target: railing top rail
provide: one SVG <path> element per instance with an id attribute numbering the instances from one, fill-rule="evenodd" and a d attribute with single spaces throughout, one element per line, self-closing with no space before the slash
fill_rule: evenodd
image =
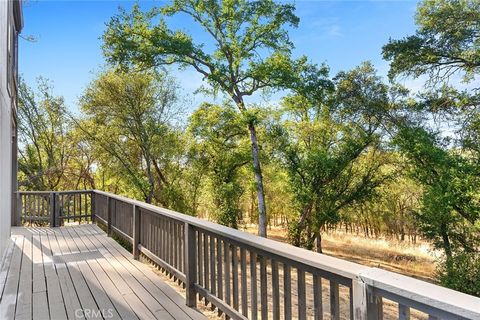
<path id="1" fill-rule="evenodd" d="M 22 195 L 25 194 L 33 194 L 31 195 L 40 194 L 49 194 L 53 192 L 59 194 L 81 194 L 90 193 L 94 191 L 92 190 L 68 190 L 64 191 L 17 191 L 14 193 Z"/>
<path id="2" fill-rule="evenodd" d="M 390 295 L 413 301 L 433 309 L 441 310 L 468 319 L 480 319 L 480 298 L 465 294 L 460 292 L 396 273 L 376 268 L 371 268 L 360 273 L 360 279 L 368 285 L 374 288 L 390 293 Z"/>

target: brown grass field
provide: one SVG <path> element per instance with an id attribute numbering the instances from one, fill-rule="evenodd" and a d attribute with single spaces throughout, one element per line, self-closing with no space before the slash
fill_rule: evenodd
<path id="1" fill-rule="evenodd" d="M 338 231 L 333 233 L 326 233 L 322 235 L 322 239 L 323 253 L 332 256 L 371 267 L 376 267 L 395 272 L 426 281 L 435 283 L 434 277 L 435 269 L 435 253 L 428 242 L 420 240 L 415 244 L 408 243 L 408 241 L 401 242 L 394 240 L 368 238 Z M 287 231 L 279 227 L 273 227 L 268 230 L 268 238 L 283 242 L 287 242 Z M 255 235 L 256 231 L 255 227 L 249 227 L 244 230 Z"/>

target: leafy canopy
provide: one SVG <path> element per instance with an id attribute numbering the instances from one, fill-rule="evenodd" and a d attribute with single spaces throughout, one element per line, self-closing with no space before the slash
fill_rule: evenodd
<path id="1" fill-rule="evenodd" d="M 296 75 L 301 74 L 307 75 L 316 70 L 315 66 L 308 65 L 306 57 L 293 61 L 290 56 L 293 45 L 288 36 L 288 28 L 297 27 L 299 20 L 294 13 L 295 7 L 290 4 L 281 4 L 272 0 L 260 0 L 256 1 L 236 0 L 223 1 L 213 0 L 175 0 L 169 5 L 143 13 L 138 5 L 134 5 L 130 14 L 124 10 L 112 18 L 103 37 L 105 55 L 110 62 L 126 67 L 149 68 L 173 64 L 177 64 L 183 67 L 192 67 L 202 75 L 215 92 L 221 91 L 232 97 L 236 104 L 243 103 L 243 97 L 249 96 L 262 89 L 274 89 L 292 87 L 300 84 Z M 164 18 L 182 13 L 190 17 L 209 35 L 213 45 L 195 42 L 186 31 L 170 30 Z M 309 83 L 312 87 L 317 84 Z"/>
<path id="2" fill-rule="evenodd" d="M 434 82 L 444 80 L 459 71 L 463 72 L 466 80 L 471 80 L 474 75 L 480 72 L 480 2 L 476 0 L 426 0 L 419 5 L 416 16 L 416 23 L 418 27 L 416 34 L 399 40 L 391 40 L 383 49 L 384 58 L 391 61 L 390 77 L 394 77 L 400 74 L 417 77 L 425 74 L 429 75 L 430 81 Z"/>

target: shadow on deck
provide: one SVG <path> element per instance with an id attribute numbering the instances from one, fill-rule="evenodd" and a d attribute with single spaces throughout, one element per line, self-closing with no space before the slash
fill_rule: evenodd
<path id="1" fill-rule="evenodd" d="M 85 225 L 50 228 L 32 228 L 16 227 L 12 228 L 12 236 L 4 258 L 0 273 L 0 319 L 168 319 L 206 319 L 203 314 L 185 305 L 185 298 L 168 285 L 145 264 L 133 259 L 132 255 L 95 225 Z"/>

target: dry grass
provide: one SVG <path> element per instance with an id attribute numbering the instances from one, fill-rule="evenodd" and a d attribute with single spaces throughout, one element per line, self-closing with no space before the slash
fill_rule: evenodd
<path id="1" fill-rule="evenodd" d="M 414 244 L 392 240 L 368 238 L 351 234 L 347 234 L 342 232 L 333 232 L 335 233 L 324 234 L 322 242 L 324 254 L 336 257 L 371 267 L 376 267 L 395 272 L 430 282 L 435 282 L 434 278 L 435 266 L 435 253 L 429 244 L 424 241 L 418 241 Z M 286 230 L 279 227 L 273 227 L 268 230 L 268 237 L 275 240 L 287 243 Z M 257 229 L 252 226 L 248 226 L 244 231 L 255 234 Z"/>

